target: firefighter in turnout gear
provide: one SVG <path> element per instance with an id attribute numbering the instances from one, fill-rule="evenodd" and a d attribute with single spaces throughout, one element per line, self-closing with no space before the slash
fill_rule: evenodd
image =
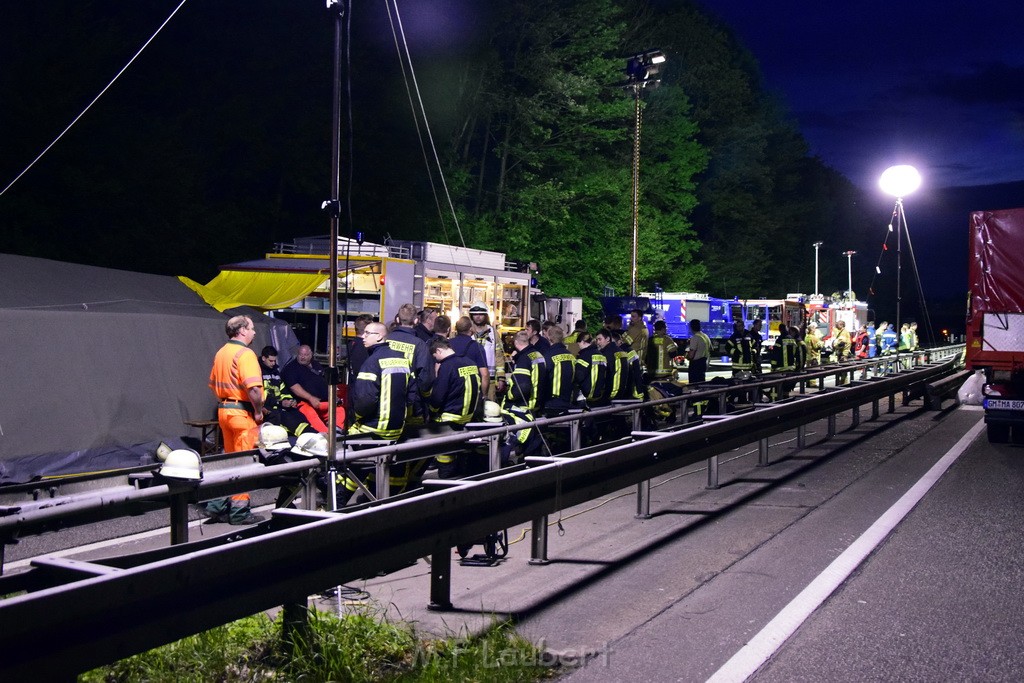
<path id="1" fill-rule="evenodd" d="M 587 407 L 592 408 L 607 405 L 607 360 L 591 335 L 584 333 L 578 339 L 580 350 L 575 366 L 574 386 L 582 395 Z"/>
<path id="2" fill-rule="evenodd" d="M 655 380 L 670 379 L 673 374 L 672 358 L 677 354 L 678 346 L 674 340 L 667 333 L 667 323 L 663 320 L 659 320 L 654 323 L 654 333 L 649 340 L 646 361 L 649 374 Z"/>
<path id="3" fill-rule="evenodd" d="M 427 415 L 426 400 L 430 393 L 434 378 L 434 363 L 430 358 L 426 343 L 418 336 L 414 327 L 417 317 L 417 311 L 411 303 L 401 305 L 398 314 L 398 326 L 387 335 L 387 343 L 392 349 L 399 352 L 408 360 L 412 372 L 407 391 L 407 423 L 414 425 L 425 424 Z"/>
<path id="4" fill-rule="evenodd" d="M 436 338 L 431 341 L 429 348 L 432 357 L 437 364 L 437 371 L 429 402 L 431 421 L 425 430 L 432 435 L 440 435 L 462 430 L 475 416 L 481 399 L 481 378 L 479 370 L 474 362 L 455 353 L 445 338 Z M 460 474 L 457 453 L 445 453 L 434 457 L 438 467 L 438 476 L 443 479 L 457 478 Z"/>
<path id="5" fill-rule="evenodd" d="M 354 412 L 354 422 L 348 430 L 349 436 L 364 435 L 383 440 L 395 441 L 401 437 L 406 421 L 406 401 L 411 375 L 409 362 L 404 354 L 391 348 L 388 343 L 388 331 L 386 326 L 377 322 L 366 325 L 363 335 L 363 343 L 369 353 L 349 391 L 350 404 Z M 344 505 L 358 488 L 358 483 L 350 476 L 339 472 L 338 481 L 344 487 L 339 493 L 339 505 Z M 403 468 L 396 465 L 392 470 L 391 487 L 400 491 L 408 482 Z M 372 466 L 359 465 L 352 468 L 352 475 L 368 481 L 372 473 Z"/>
<path id="6" fill-rule="evenodd" d="M 542 354 L 529 344 L 529 330 L 521 330 L 514 335 L 513 344 L 516 350 L 514 369 L 502 407 L 519 406 L 533 414 L 537 409 L 543 407 L 544 399 L 543 391 L 548 380 L 546 360 Z"/>
<path id="7" fill-rule="evenodd" d="M 277 363 L 278 359 L 278 353 L 276 348 L 268 345 L 261 350 L 260 361 L 264 387 L 265 399 L 264 405 L 266 412 L 265 418 L 267 422 L 284 427 L 290 435 L 296 437 L 312 429 L 304 414 L 297 407 L 297 402 L 288 389 L 280 374 Z"/>
<path id="8" fill-rule="evenodd" d="M 564 332 L 560 327 L 555 326 L 548 329 L 548 340 L 550 344 L 544 353 L 548 370 L 549 385 L 546 391 L 547 397 L 543 413 L 548 416 L 562 415 L 572 407 L 574 390 L 573 383 L 576 358 L 567 348 L 563 342 Z"/>

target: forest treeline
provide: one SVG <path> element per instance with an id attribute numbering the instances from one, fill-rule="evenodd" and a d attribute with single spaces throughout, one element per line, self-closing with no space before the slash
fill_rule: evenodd
<path id="1" fill-rule="evenodd" d="M 878 216 L 864 216 L 858 189 L 810 154 L 784 103 L 765 88 L 756 60 L 725 26 L 689 0 L 516 0 L 488 3 L 450 1 L 438 5 L 466 13 L 446 40 L 417 47 L 424 39 L 410 30 L 411 53 L 445 179 L 427 173 L 383 3 L 356 4 L 351 17 L 351 98 L 346 100 L 343 144 L 344 231 L 361 230 L 369 240 L 422 239 L 504 251 L 513 259 L 539 263 L 539 283 L 548 294 L 586 297 L 590 307 L 607 286 L 628 294 L 632 232 L 633 99 L 622 87 L 626 57 L 657 47 L 668 55 L 660 88 L 645 91 L 642 99 L 638 287 L 710 292 L 718 296 L 777 296 L 814 289 L 814 242 L 823 241 L 837 251 L 860 248 L 877 236 Z M 188 3 L 140 58 L 45 158 L 0 199 L 5 251 L 159 273 L 211 277 L 222 264 L 258 257 L 276 242 L 328 231 L 320 203 L 329 196 L 333 23 L 321 4 L 255 0 L 240 8 L 218 3 Z M 25 3 L 0 27 L 0 57 L 13 67 L 0 73 L 0 127 L 5 137 L 0 179 L 5 186 L 99 91 L 177 3 Z M 835 256 L 821 261 L 822 290 L 844 289 L 847 263 Z"/>

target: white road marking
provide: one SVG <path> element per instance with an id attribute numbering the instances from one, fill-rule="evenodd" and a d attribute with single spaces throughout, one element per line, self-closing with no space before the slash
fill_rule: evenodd
<path id="1" fill-rule="evenodd" d="M 912 509 L 985 428 L 984 420 L 980 420 L 907 492 L 756 635 L 708 679 L 709 683 L 741 683 L 758 670 L 800 626 L 850 575 Z"/>

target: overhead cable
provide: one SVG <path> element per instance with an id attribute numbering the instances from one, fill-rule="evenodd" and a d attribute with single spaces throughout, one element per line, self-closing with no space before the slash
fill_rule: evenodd
<path id="1" fill-rule="evenodd" d="M 135 54 L 104 88 L 100 92 L 43 151 L 0 192 L 1 197 L 44 156 L 86 113 L 106 92 L 143 52 L 188 0 L 183 0 L 179 4 Z"/>

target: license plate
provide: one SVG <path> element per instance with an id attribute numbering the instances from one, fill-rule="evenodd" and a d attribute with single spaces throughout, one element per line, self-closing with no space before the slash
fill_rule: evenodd
<path id="1" fill-rule="evenodd" d="M 985 399 L 984 406 L 986 409 L 1005 410 L 1012 410 L 1019 411 L 1024 410 L 1024 400 L 992 399 Z"/>

